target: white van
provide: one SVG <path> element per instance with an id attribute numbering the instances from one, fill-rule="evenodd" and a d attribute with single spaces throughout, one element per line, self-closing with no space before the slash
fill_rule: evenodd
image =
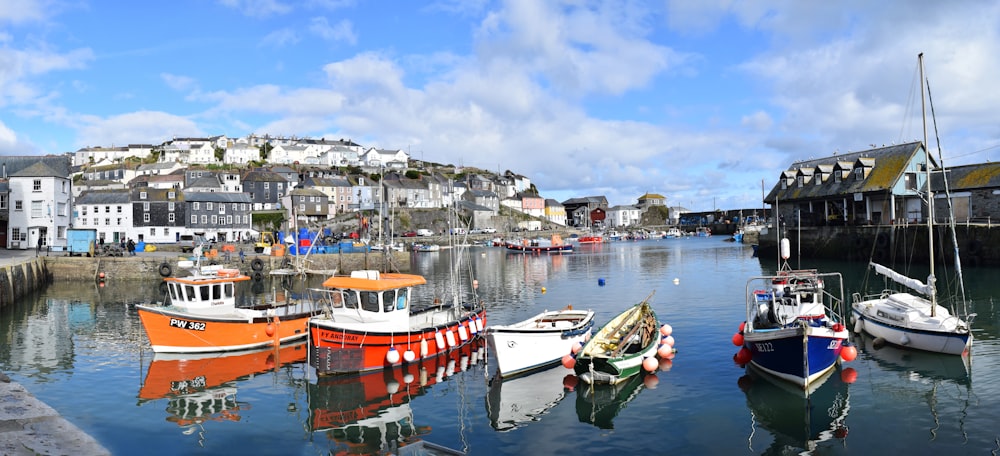
<path id="1" fill-rule="evenodd" d="M 416 232 L 417 236 L 432 236 L 434 232 L 428 229 L 417 229 Z"/>

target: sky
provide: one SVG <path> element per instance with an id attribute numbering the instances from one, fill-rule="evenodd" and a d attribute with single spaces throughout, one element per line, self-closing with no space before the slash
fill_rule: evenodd
<path id="1" fill-rule="evenodd" d="M 4 0 L 0 2 L 0 155 L 59 154 L 93 146 L 157 145 L 176 137 L 268 135 L 351 140 L 365 147 L 406 150 L 416 159 L 520 174 L 530 179 L 543 197 L 563 201 L 571 197 L 606 196 L 611 206 L 633 204 L 646 192 L 665 196 L 668 204 L 698 211 L 763 207 L 762 195 L 793 162 L 923 139 L 917 57 L 921 52 L 934 109 L 928 142 L 948 166 L 1000 159 L 1000 2 L 919 0 L 902 2 L 762 0 L 645 1 L 453 0 L 174 0 L 167 2 L 92 0 Z"/>

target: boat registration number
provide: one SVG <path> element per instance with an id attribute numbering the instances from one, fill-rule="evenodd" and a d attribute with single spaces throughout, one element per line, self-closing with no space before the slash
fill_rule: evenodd
<path id="1" fill-rule="evenodd" d="M 190 321 L 179 319 L 171 318 L 169 324 L 171 327 L 175 327 L 181 329 L 193 330 L 198 331 L 206 331 L 206 323 L 202 322 Z"/>
<path id="2" fill-rule="evenodd" d="M 774 349 L 772 343 L 768 342 L 763 342 L 765 343 L 756 343 L 754 344 L 758 352 L 774 352 Z"/>

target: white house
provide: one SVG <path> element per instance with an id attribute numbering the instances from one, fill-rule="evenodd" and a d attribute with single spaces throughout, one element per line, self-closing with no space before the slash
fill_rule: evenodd
<path id="1" fill-rule="evenodd" d="M 53 246 L 66 247 L 66 231 L 71 223 L 72 193 L 71 180 L 43 162 L 39 161 L 9 176 L 9 219 L 7 236 L 9 249 L 26 249 Z"/>
<path id="2" fill-rule="evenodd" d="M 139 232 L 134 226 L 132 205 L 129 199 L 129 191 L 124 189 L 116 191 L 85 191 L 74 202 L 74 217 L 73 228 L 97 229 L 97 239 L 102 239 L 107 243 L 116 243 L 128 238 L 137 239 Z"/>
<path id="3" fill-rule="evenodd" d="M 237 143 L 226 149 L 223 160 L 225 164 L 245 165 L 253 161 L 259 161 L 261 157 L 259 148 L 244 142 L 240 143 Z"/>
<path id="4" fill-rule="evenodd" d="M 612 227 L 624 227 L 636 225 L 639 223 L 641 216 L 641 210 L 635 206 L 627 205 L 619 205 L 608 209 L 606 213 L 607 220 L 606 225 Z"/>

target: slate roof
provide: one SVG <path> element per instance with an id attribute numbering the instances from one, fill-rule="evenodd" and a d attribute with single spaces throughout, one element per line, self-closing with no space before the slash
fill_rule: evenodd
<path id="1" fill-rule="evenodd" d="M 967 191 L 976 189 L 993 188 L 1000 187 L 1000 163 L 983 163 L 969 165 L 950 167 L 946 168 L 948 179 L 948 184 L 951 191 Z M 935 192 L 944 192 L 944 184 L 941 178 L 941 173 L 932 173 L 931 177 L 932 187 Z"/>
<path id="2" fill-rule="evenodd" d="M 74 199 L 74 205 L 97 205 L 120 204 L 126 204 L 131 203 L 128 190 L 91 190 L 81 193 L 78 197 Z"/>
<path id="3" fill-rule="evenodd" d="M 917 153 L 923 153 L 922 142 L 912 142 L 903 144 L 797 162 L 787 170 L 782 172 L 782 177 L 802 174 L 811 176 L 818 165 L 823 172 L 829 166 L 831 170 L 850 169 L 856 165 L 868 166 L 872 169 L 865 179 L 859 180 L 852 173 L 837 183 L 832 175 L 819 185 L 811 181 L 799 187 L 796 181 L 782 189 L 780 179 L 765 198 L 765 202 L 772 204 L 777 200 L 782 201 L 821 199 L 858 193 L 867 193 L 883 191 L 888 192 L 902 177 L 908 165 Z M 932 158 L 932 170 L 935 165 Z"/>

